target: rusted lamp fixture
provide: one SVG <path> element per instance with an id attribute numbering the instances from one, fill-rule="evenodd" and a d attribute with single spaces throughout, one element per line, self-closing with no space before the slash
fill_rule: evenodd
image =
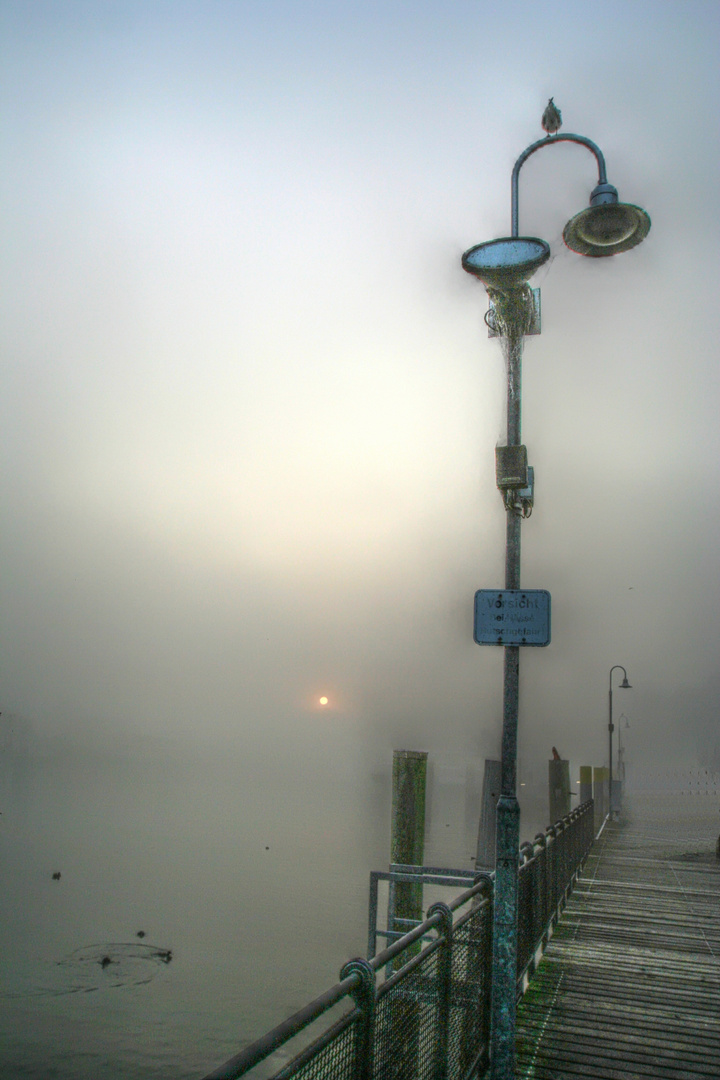
<path id="1" fill-rule="evenodd" d="M 513 289 L 525 284 L 538 268 L 546 262 L 550 255 L 550 248 L 547 242 L 538 238 L 513 236 L 490 241 L 474 246 L 462 255 L 462 265 L 465 270 L 477 277 L 489 288 L 502 290 Z"/>
<path id="2" fill-rule="evenodd" d="M 568 222 L 563 231 L 564 241 L 570 249 L 580 254 L 592 257 L 606 257 L 629 250 L 639 244 L 648 234 L 651 223 L 649 215 L 639 206 L 619 202 L 617 189 L 609 183 L 599 183 L 592 192 L 589 207 L 577 214 Z"/>

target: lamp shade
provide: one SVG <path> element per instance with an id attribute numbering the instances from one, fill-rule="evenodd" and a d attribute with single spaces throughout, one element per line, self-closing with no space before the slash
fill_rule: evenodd
<path id="1" fill-rule="evenodd" d="M 550 256 L 550 246 L 544 241 L 534 237 L 507 237 L 479 244 L 465 252 L 462 257 L 463 269 L 477 277 L 487 286 L 500 290 L 512 289 L 524 284 Z"/>
<path id="2" fill-rule="evenodd" d="M 607 257 L 630 249 L 640 243 L 648 234 L 651 223 L 649 216 L 643 209 L 634 205 L 617 202 L 608 202 L 598 205 L 592 205 L 573 217 L 564 228 L 563 235 L 564 241 L 570 249 L 580 254 L 592 257 Z"/>

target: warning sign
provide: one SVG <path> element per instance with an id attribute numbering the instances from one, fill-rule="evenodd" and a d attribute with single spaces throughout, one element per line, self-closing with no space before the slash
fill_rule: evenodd
<path id="1" fill-rule="evenodd" d="M 550 593 L 546 590 L 478 590 L 475 595 L 474 620 L 474 640 L 479 644 L 522 646 L 546 646 L 550 641 Z"/>

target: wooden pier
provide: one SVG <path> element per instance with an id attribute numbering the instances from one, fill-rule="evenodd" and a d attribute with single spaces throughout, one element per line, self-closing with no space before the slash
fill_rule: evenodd
<path id="1" fill-rule="evenodd" d="M 714 854 L 720 823 L 716 799 L 701 806 L 687 797 L 674 797 L 632 807 L 626 823 L 605 825 L 518 1010 L 517 1045 L 517 1078 L 523 1080 L 720 1080 L 720 864 Z"/>

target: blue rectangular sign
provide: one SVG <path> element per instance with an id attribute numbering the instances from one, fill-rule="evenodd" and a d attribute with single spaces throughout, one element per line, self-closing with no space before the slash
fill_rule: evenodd
<path id="1" fill-rule="evenodd" d="M 550 593 L 546 590 L 478 590 L 475 595 L 474 614 L 474 639 L 476 643 L 508 646 L 547 646 L 550 641 Z"/>

